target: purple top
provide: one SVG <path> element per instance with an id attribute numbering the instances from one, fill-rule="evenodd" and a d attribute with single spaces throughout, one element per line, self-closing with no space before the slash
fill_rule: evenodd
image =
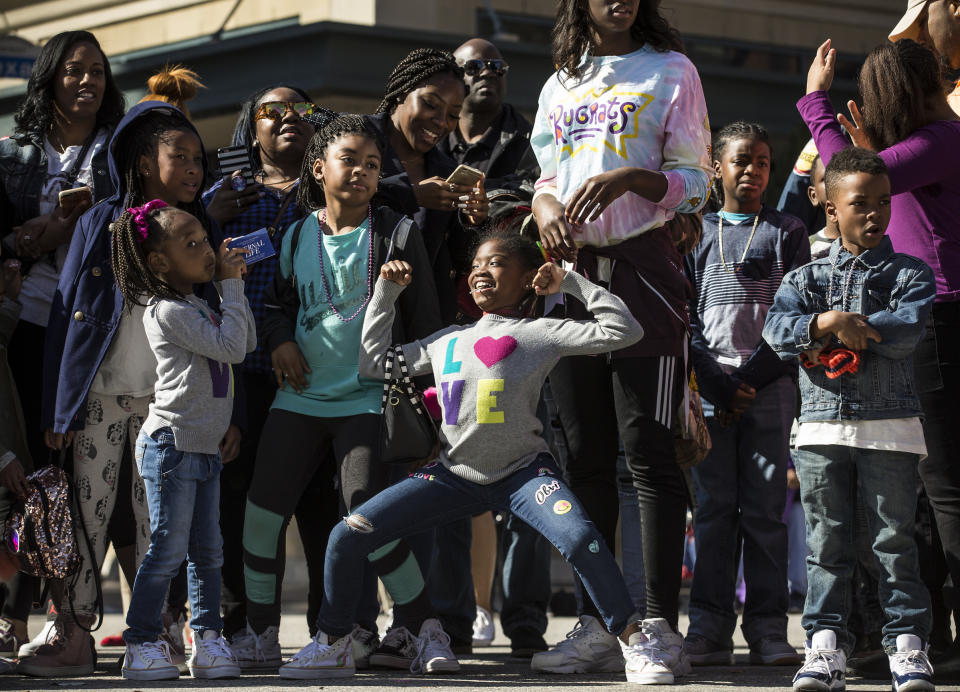
<path id="1" fill-rule="evenodd" d="M 921 259 L 931 267 L 936 277 L 937 301 L 960 301 L 960 164 L 957 159 L 960 148 L 960 121 L 938 121 L 915 130 L 904 140 L 879 153 L 888 167 L 892 190 L 891 217 L 888 232 L 895 250 Z M 850 145 L 836 119 L 835 112 L 826 92 L 820 91 L 806 95 L 798 101 L 797 107 L 810 131 L 825 166 L 834 154 Z"/>

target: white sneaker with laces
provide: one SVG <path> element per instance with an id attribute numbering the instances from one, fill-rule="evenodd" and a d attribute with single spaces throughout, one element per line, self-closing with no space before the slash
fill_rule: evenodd
<path id="1" fill-rule="evenodd" d="M 491 613 L 481 606 L 477 606 L 476 617 L 473 626 L 472 644 L 476 647 L 481 647 L 490 646 L 495 636 L 495 629 Z"/>
<path id="2" fill-rule="evenodd" d="M 369 666 L 374 667 L 380 667 L 405 670 L 409 670 L 411 664 L 416 657 L 418 639 L 405 627 L 399 626 L 387 631 L 379 646 L 369 657 Z"/>
<path id="3" fill-rule="evenodd" d="M 819 630 L 813 634 L 805 649 L 805 661 L 793 678 L 793 690 L 811 692 L 837 692 L 845 690 L 846 654 L 837 648 L 836 633 L 831 630 Z"/>
<path id="4" fill-rule="evenodd" d="M 354 628 L 350 635 L 352 642 L 352 651 L 354 663 L 357 669 L 368 669 L 370 666 L 370 656 L 377 650 L 380 645 L 380 638 L 378 632 L 365 629 L 358 624 Z"/>
<path id="5" fill-rule="evenodd" d="M 933 668 L 927 656 L 926 649 L 921 639 L 917 635 L 901 634 L 896 639 L 897 651 L 889 655 L 889 660 L 894 692 L 931 692 L 935 689 L 933 681 Z"/>
<path id="6" fill-rule="evenodd" d="M 46 644 L 50 643 L 55 633 L 55 624 L 56 620 L 48 619 L 41 630 L 32 640 L 21 645 L 17 654 L 21 658 L 33 655 L 37 649 Z"/>
<path id="7" fill-rule="evenodd" d="M 444 631 L 439 620 L 434 617 L 423 621 L 417 641 L 417 653 L 410 666 L 410 672 L 425 674 L 436 673 L 459 672 L 460 664 L 450 647 L 450 638 Z"/>
<path id="8" fill-rule="evenodd" d="M 123 679 L 147 681 L 160 680 L 171 680 L 179 678 L 179 669 L 171 660 L 169 646 L 166 641 L 157 639 L 157 641 L 126 645 L 123 666 L 121 672 Z"/>
<path id="9" fill-rule="evenodd" d="M 581 615 L 578 624 L 567 634 L 565 639 L 558 643 L 550 650 L 536 653 L 531 659 L 531 669 L 540 672 L 564 674 L 600 672 L 619 672 L 624 670 L 624 659 L 618 638 L 606 631 L 603 625 L 593 616 Z"/>
<path id="10" fill-rule="evenodd" d="M 213 630 L 206 630 L 200 635 L 194 632 L 192 647 L 192 655 L 188 663 L 189 670 L 193 678 L 213 679 L 237 677 L 241 674 L 240 666 L 224 638 L 217 632 Z"/>
<path id="11" fill-rule="evenodd" d="M 230 643 L 230 647 L 242 671 L 271 671 L 277 669 L 282 663 L 282 654 L 279 642 L 279 631 L 277 626 L 269 626 L 258 636 L 247 623 L 246 631 L 236 634 Z"/>
<path id="12" fill-rule="evenodd" d="M 351 635 L 347 635 L 332 643 L 326 634 L 320 632 L 285 664 L 279 668 L 279 677 L 285 679 L 318 679 L 348 677 L 353 676 L 356 671 L 353 656 Z"/>
<path id="13" fill-rule="evenodd" d="M 174 664 L 180 666 L 186 664 L 184 631 L 185 623 L 185 618 L 182 613 L 175 621 L 171 614 L 164 612 L 162 615 L 163 632 L 161 634 L 161 638 L 166 640 L 169 646 L 171 659 Z"/>

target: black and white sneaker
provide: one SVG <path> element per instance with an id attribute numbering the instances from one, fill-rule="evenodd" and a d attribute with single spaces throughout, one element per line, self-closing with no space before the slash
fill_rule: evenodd
<path id="1" fill-rule="evenodd" d="M 920 638 L 916 635 L 902 634 L 896 638 L 897 651 L 889 655 L 890 668 L 892 676 L 892 685 L 894 692 L 931 692 L 935 689 L 933 681 L 933 668 L 928 658 L 926 648 Z"/>
<path id="2" fill-rule="evenodd" d="M 793 678 L 793 690 L 809 692 L 842 692 L 845 688 L 846 654 L 837 648 L 836 633 L 831 630 L 821 630 L 814 633 L 805 650 L 805 661 Z"/>
<path id="3" fill-rule="evenodd" d="M 418 654 L 418 639 L 405 627 L 399 626 L 391 629 L 387 632 L 379 646 L 369 657 L 369 667 L 377 667 L 409 670 L 410 666 Z"/>

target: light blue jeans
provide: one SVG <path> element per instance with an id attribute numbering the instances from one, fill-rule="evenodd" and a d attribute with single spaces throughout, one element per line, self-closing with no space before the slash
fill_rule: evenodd
<path id="1" fill-rule="evenodd" d="M 219 523 L 219 504 L 221 461 L 219 454 L 184 453 L 175 449 L 173 433 L 169 428 L 161 428 L 151 437 L 141 431 L 136 444 L 136 463 L 146 489 L 151 531 L 150 547 L 137 572 L 126 622 L 129 628 L 123 634 L 125 642 L 133 644 L 156 641 L 162 632 L 161 615 L 170 581 L 176 575 L 185 557 L 188 562 L 187 576 L 191 614 L 191 628 L 200 636 L 206 630 L 221 632 L 223 625 L 220 613 L 222 539 Z"/>
<path id="2" fill-rule="evenodd" d="M 879 594 L 886 621 L 882 628 L 884 649 L 889 653 L 896 650 L 896 637 L 901 634 L 913 634 L 927 642 L 930 628 L 930 595 L 919 577 L 918 557 L 914 534 L 918 455 L 833 445 L 803 447 L 799 451 L 796 467 L 801 487 L 801 499 L 806 517 L 808 546 L 811 553 L 807 560 L 808 589 L 802 624 L 809 639 L 815 631 L 827 629 L 836 631 L 838 644 L 850 655 L 855 642 L 846 628 L 852 605 L 851 580 L 857 560 L 856 526 L 857 484 L 858 479 L 874 554 L 880 567 Z"/>

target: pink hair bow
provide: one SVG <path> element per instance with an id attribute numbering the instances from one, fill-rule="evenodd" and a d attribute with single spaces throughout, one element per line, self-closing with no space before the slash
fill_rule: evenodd
<path id="1" fill-rule="evenodd" d="M 140 238 L 139 243 L 143 242 L 147 239 L 148 233 L 148 214 L 156 209 L 168 206 L 167 203 L 159 199 L 154 199 L 146 203 L 140 207 L 133 207 L 126 209 L 132 216 L 137 227 Z"/>

